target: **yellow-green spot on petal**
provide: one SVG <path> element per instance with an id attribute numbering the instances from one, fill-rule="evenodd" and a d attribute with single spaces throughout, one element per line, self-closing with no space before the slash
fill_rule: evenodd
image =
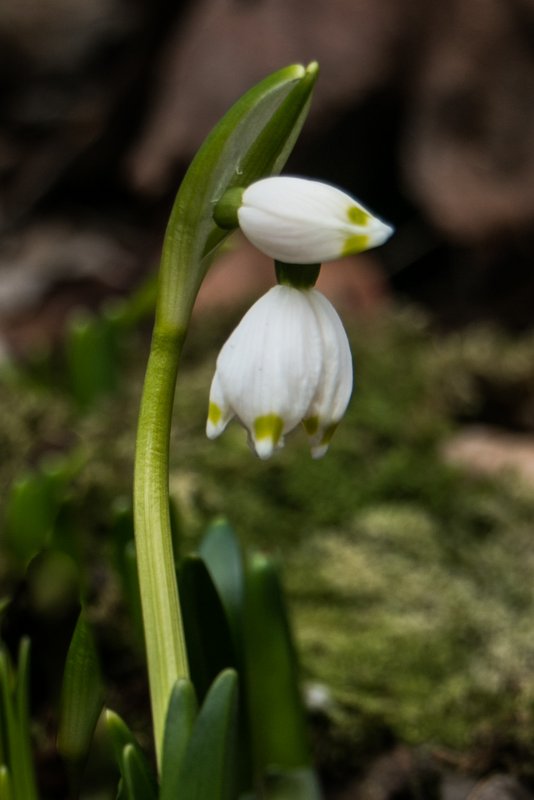
<path id="1" fill-rule="evenodd" d="M 370 215 L 363 209 L 357 206 L 351 206 L 348 210 L 347 214 L 350 222 L 356 225 L 363 226 L 367 225 L 370 219 Z"/>
<path id="2" fill-rule="evenodd" d="M 303 420 L 303 425 L 306 431 L 309 436 L 314 436 L 317 432 L 319 428 L 319 418 L 315 415 Z"/>
<path id="3" fill-rule="evenodd" d="M 222 412 L 219 406 L 215 402 L 210 402 L 208 410 L 208 420 L 211 424 L 215 426 L 219 424 L 222 418 Z"/>
<path id="4" fill-rule="evenodd" d="M 270 439 L 274 445 L 279 441 L 283 431 L 283 421 L 281 417 L 275 414 L 268 414 L 256 418 L 254 421 L 254 435 L 257 440 Z"/>
<path id="5" fill-rule="evenodd" d="M 345 241 L 342 248 L 341 256 L 345 256 L 361 252 L 369 248 L 370 244 L 370 240 L 369 236 L 356 234 L 348 237 Z"/>

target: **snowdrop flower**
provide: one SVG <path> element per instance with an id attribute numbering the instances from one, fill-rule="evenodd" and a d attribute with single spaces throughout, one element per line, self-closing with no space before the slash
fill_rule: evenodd
<path id="1" fill-rule="evenodd" d="M 357 201 L 341 190 L 322 182 L 294 177 L 279 176 L 262 179 L 248 186 L 240 195 L 240 204 L 237 210 L 237 221 L 245 236 L 261 251 L 277 260 L 290 264 L 319 263 L 359 252 L 383 244 L 391 235 L 394 229 L 373 215 Z"/>
<path id="2" fill-rule="evenodd" d="M 301 289 L 286 285 L 276 285 L 252 306 L 224 345 L 218 358 L 210 393 L 207 432 L 209 439 L 221 434 L 230 420 L 235 416 L 248 431 L 250 441 L 259 457 L 265 459 L 284 444 L 284 436 L 302 422 L 310 438 L 312 455 L 317 458 L 326 454 L 330 439 L 348 404 L 352 388 L 352 360 L 347 336 L 337 313 L 326 297 L 314 288 Z"/>

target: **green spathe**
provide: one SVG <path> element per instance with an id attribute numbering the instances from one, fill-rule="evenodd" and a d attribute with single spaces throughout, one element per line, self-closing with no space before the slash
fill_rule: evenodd
<path id="1" fill-rule="evenodd" d="M 214 206 L 229 189 L 245 187 L 261 178 L 278 173 L 283 167 L 295 142 L 307 114 L 312 91 L 318 75 L 318 64 L 313 62 L 307 67 L 294 65 L 274 73 L 244 95 L 227 113 L 210 134 L 192 162 L 176 197 L 166 233 L 160 276 L 161 284 L 158 301 L 157 321 L 187 324 L 195 297 L 210 263 L 210 256 L 227 234 L 214 221 L 212 215 Z"/>

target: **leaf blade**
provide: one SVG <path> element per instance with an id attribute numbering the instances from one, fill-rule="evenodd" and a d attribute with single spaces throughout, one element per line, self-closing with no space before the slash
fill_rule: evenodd
<path id="1" fill-rule="evenodd" d="M 235 745 L 237 730 L 237 674 L 232 670 L 225 670 L 214 682 L 198 715 L 185 756 L 183 760 L 179 776 L 180 800 L 231 800 L 233 792 Z"/>
<path id="2" fill-rule="evenodd" d="M 207 567 L 198 556 L 189 556 L 183 560 L 179 572 L 179 591 L 189 664 L 193 682 L 201 703 L 216 676 L 225 668 L 236 666 L 236 659 L 230 630 L 224 609 Z"/>
<path id="3" fill-rule="evenodd" d="M 99 661 L 92 633 L 82 608 L 75 627 L 67 655 L 62 688 L 57 746 L 60 754 L 74 766 L 81 766 L 87 757 L 95 728 L 103 706 L 103 689 Z"/>
<path id="4" fill-rule="evenodd" d="M 126 792 L 126 768 L 124 757 L 126 749 L 131 746 L 136 752 L 135 766 L 136 774 L 142 772 L 142 781 L 143 785 L 151 785 L 157 796 L 157 791 L 156 780 L 148 765 L 147 761 L 137 741 L 129 728 L 119 715 L 109 709 L 106 709 L 105 716 L 107 729 L 110 735 L 112 746 L 117 764 L 122 777 L 123 784 L 120 791 Z"/>
<path id="5" fill-rule="evenodd" d="M 164 737 L 159 800 L 176 800 L 179 796 L 179 786 L 181 765 L 187 749 L 198 710 L 193 684 L 189 680 L 181 679 L 175 685 L 169 702 Z"/>

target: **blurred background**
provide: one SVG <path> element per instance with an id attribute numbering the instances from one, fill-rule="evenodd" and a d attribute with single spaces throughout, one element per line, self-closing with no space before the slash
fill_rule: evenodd
<path id="1" fill-rule="evenodd" d="M 528 0 L 490 0 L 432 5 L 420 0 L 332 0 L 327 4 L 318 0 L 199 0 L 195 3 L 133 0 L 23 0 L 3 3 L 0 12 L 0 224 L 2 229 L 0 306 L 7 347 L 24 346 L 27 340 L 41 335 L 36 318 L 53 327 L 73 300 L 92 305 L 105 294 L 124 291 L 157 263 L 160 242 L 170 204 L 184 169 L 210 127 L 246 88 L 283 64 L 318 60 L 322 70 L 309 121 L 286 171 L 319 177 L 345 187 L 397 227 L 397 236 L 386 249 L 365 259 L 386 291 L 405 294 L 430 307 L 440 321 L 449 326 L 489 317 L 515 329 L 529 325 L 534 288 L 530 279 L 534 198 L 533 116 L 534 67 L 533 4 Z"/>
<path id="2" fill-rule="evenodd" d="M 43 666 L 35 691 L 42 782 L 51 797 L 63 797 L 51 746 L 58 667 L 44 656 L 53 632 L 62 661 L 81 585 L 92 612 L 113 707 L 140 720 L 147 702 L 140 651 L 131 644 L 108 537 L 111 529 L 125 548 L 135 420 L 150 327 L 150 306 L 142 290 L 156 271 L 167 218 L 181 177 L 205 135 L 238 96 L 266 74 L 290 63 L 319 61 L 320 73 L 310 115 L 285 171 L 338 184 L 397 228 L 386 246 L 322 270 L 320 286 L 339 308 L 353 341 L 359 387 L 344 427 L 325 462 L 310 464 L 303 444 L 268 467 L 253 462 L 237 427 L 214 445 L 203 440 L 204 405 L 217 350 L 243 308 L 274 282 L 270 263 L 237 237 L 216 261 L 199 296 L 178 404 L 182 428 L 175 435 L 171 485 L 186 551 L 213 515 L 239 513 L 238 532 L 287 561 L 287 581 L 314 721 L 314 742 L 332 797 L 506 800 L 532 797 L 534 714 L 534 561 L 531 555 L 534 469 L 534 279 L 534 0 L 447 0 L 328 0 L 7 0 L 0 4 L 0 347 L 5 376 L 0 397 L 0 483 L 3 499 L 1 594 L 12 599 L 1 629 L 12 649 L 22 633 L 32 633 Z M 27 547 L 15 532 L 28 496 L 22 482 L 39 476 L 49 456 L 64 458 L 60 498 L 46 504 L 46 537 L 26 521 Z M 108 330 L 86 325 L 127 306 L 118 343 L 109 348 Z M 287 517 L 274 535 L 268 520 L 274 507 Z M 50 576 L 62 590 L 49 596 Z"/>

